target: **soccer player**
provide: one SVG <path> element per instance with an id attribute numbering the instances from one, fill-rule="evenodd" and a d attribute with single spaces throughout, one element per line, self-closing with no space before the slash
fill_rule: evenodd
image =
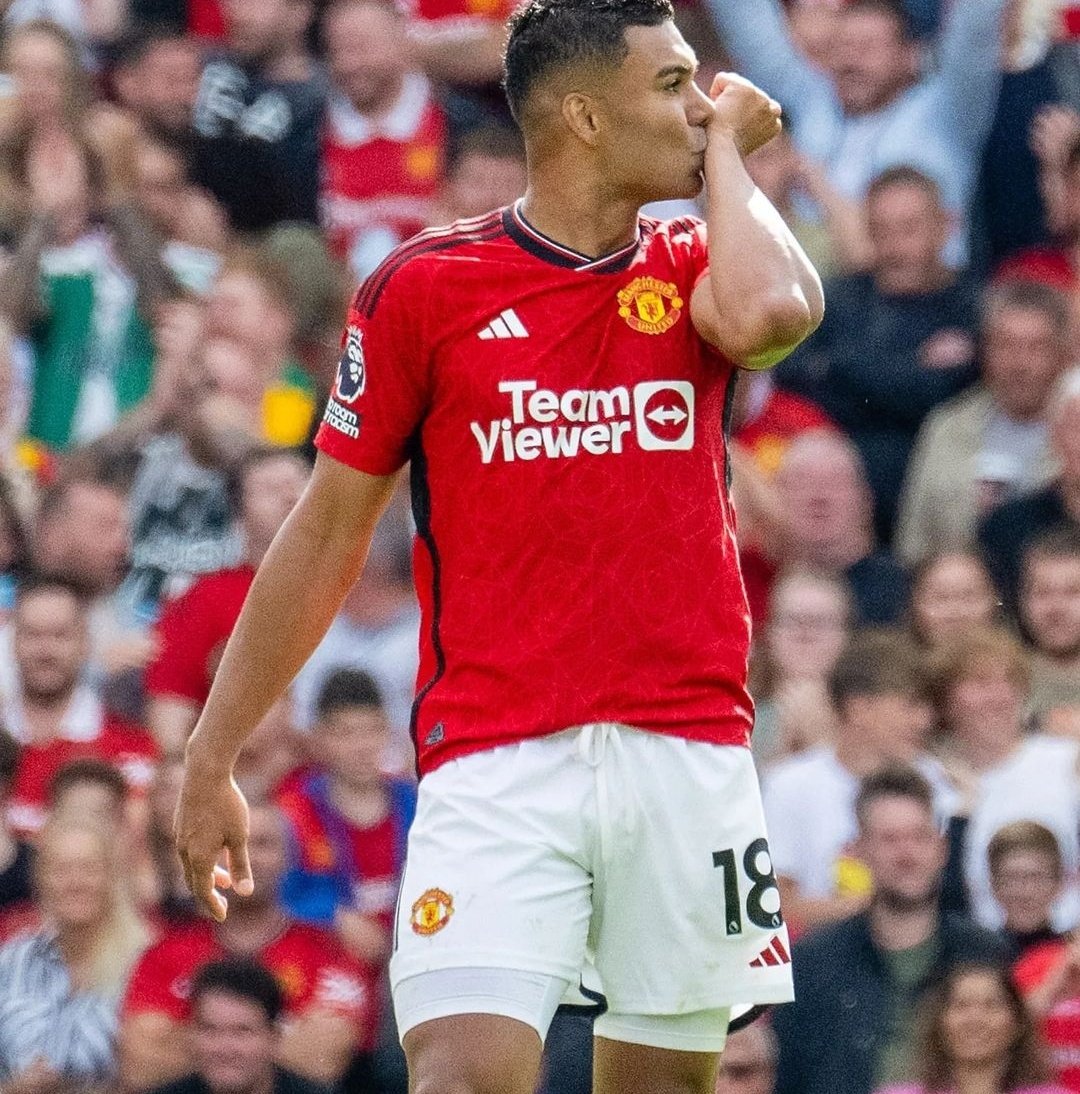
<path id="1" fill-rule="evenodd" d="M 178 845 L 193 892 L 219 918 L 226 914 L 224 886 L 249 892 L 244 803 L 229 774 L 241 741 L 310 653 L 361 568 L 375 521 L 409 458 L 418 535 L 415 572 L 424 618 L 414 729 L 422 778 L 397 915 L 390 976 L 414 1094 L 530 1094 L 549 1020 L 568 989 L 602 990 L 608 1009 L 596 1021 L 595 1086 L 598 1094 L 709 1093 L 732 1006 L 791 999 L 789 950 L 748 745 L 753 709 L 744 686 L 749 626 L 733 531 L 723 424 L 738 367 L 766 368 L 813 331 L 823 312 L 820 281 L 802 251 L 745 171 L 744 157 L 780 132 L 779 106 L 739 76 L 720 75 L 707 96 L 695 84 L 696 59 L 674 25 L 669 0 L 532 0 L 512 17 L 506 60 L 506 92 L 528 144 L 529 189 L 516 205 L 419 236 L 392 254 L 355 297 L 313 480 L 262 564 L 192 739 L 176 825 Z M 708 223 L 640 217 L 645 202 L 696 196 L 706 179 Z M 229 870 L 214 868 L 224 847 Z"/>

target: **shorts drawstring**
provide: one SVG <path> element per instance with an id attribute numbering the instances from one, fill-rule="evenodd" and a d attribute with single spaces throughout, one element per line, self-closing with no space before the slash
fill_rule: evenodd
<path id="1" fill-rule="evenodd" d="M 584 762 L 594 769 L 595 775 L 602 859 L 608 860 L 615 849 L 613 845 L 616 832 L 624 837 L 633 835 L 637 824 L 640 805 L 632 779 L 626 778 L 625 750 L 621 727 L 612 723 L 593 723 L 581 727 L 578 745 L 579 755 Z"/>

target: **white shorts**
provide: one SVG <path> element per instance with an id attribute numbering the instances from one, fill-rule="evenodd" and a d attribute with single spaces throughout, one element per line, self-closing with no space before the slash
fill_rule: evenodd
<path id="1" fill-rule="evenodd" d="M 546 1034 L 551 986 L 536 990 L 536 1016 L 531 1020 L 477 984 L 418 1016 L 408 1000 L 425 998 L 417 978 L 448 970 L 508 970 L 561 981 L 570 986 L 565 1001 L 583 1001 L 580 986 L 604 995 L 615 1039 L 638 1018 L 677 1018 L 793 999 L 789 946 L 767 844 L 757 779 L 749 751 L 600 723 L 489 750 L 448 762 L 422 780 L 399 901 L 390 969 L 400 1034 L 430 1018 L 466 1013 L 507 1013 Z"/>

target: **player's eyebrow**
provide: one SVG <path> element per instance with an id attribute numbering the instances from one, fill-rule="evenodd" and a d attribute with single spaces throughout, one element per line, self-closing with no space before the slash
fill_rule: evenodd
<path id="1" fill-rule="evenodd" d="M 692 66 L 685 63 L 668 65 L 657 72 L 656 79 L 661 80 L 674 75 L 693 77 L 697 72 L 699 65 L 695 62 Z"/>

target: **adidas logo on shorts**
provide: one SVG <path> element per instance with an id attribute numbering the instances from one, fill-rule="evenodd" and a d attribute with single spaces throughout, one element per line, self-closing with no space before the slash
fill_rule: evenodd
<path id="1" fill-rule="evenodd" d="M 791 959 L 782 939 L 779 935 L 774 937 L 767 948 L 763 950 L 757 958 L 749 963 L 749 967 L 756 968 L 774 967 L 790 963 Z"/>

